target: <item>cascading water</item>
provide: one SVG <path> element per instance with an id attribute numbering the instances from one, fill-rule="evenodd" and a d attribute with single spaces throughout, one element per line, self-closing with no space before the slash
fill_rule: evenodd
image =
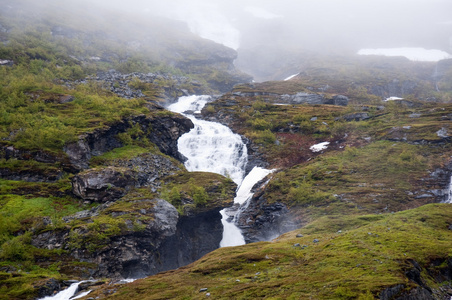
<path id="1" fill-rule="evenodd" d="M 40 300 L 62 300 L 77 299 L 81 297 L 81 295 L 73 298 L 74 295 L 77 291 L 80 284 L 87 281 L 80 281 L 82 282 L 77 282 L 72 284 L 66 289 L 60 292 L 53 296 L 49 296 L 39 299 Z M 83 296 L 86 296 L 89 292 L 89 291 L 82 293 Z"/>
<path id="2" fill-rule="evenodd" d="M 235 134 L 227 127 L 218 123 L 200 120 L 196 119 L 193 114 L 199 112 L 207 102 L 211 99 L 210 96 L 189 96 L 185 97 L 181 97 L 178 102 L 173 104 L 168 107 L 169 110 L 180 113 L 191 119 L 195 126 L 190 132 L 180 137 L 178 141 L 178 151 L 187 158 L 185 165 L 188 171 L 204 171 L 216 173 L 230 177 L 238 186 L 242 182 L 247 161 L 247 151 L 246 146 L 239 135 Z"/>
<path id="3" fill-rule="evenodd" d="M 241 212 L 248 207 L 249 201 L 253 195 L 251 190 L 255 184 L 264 178 L 273 171 L 258 167 L 254 167 L 250 173 L 244 178 L 236 194 L 234 201 L 239 207 L 235 209 L 224 209 L 221 211 L 223 228 L 224 226 L 223 238 L 220 243 L 220 247 L 235 246 L 246 244 L 244 238 L 240 230 L 235 224 L 239 217 Z"/>
<path id="4" fill-rule="evenodd" d="M 230 177 L 239 187 L 234 203 L 242 205 L 252 196 L 251 189 L 255 184 L 267 175 L 270 171 L 260 168 L 254 168 L 244 180 L 245 168 L 247 161 L 247 149 L 241 138 L 238 134 L 234 134 L 228 127 L 218 123 L 205 121 L 196 119 L 194 114 L 199 113 L 206 103 L 211 100 L 211 96 L 186 96 L 179 98 L 178 102 L 173 104 L 168 107 L 169 110 L 180 113 L 191 119 L 195 126 L 190 132 L 180 137 L 178 141 L 178 151 L 188 159 L 185 163 L 187 170 L 192 171 L 204 171 L 216 173 Z M 219 247 L 243 245 L 245 241 L 240 230 L 235 224 L 235 220 L 234 215 L 241 210 L 228 210 L 224 209 L 220 212 L 222 216 L 223 232 L 223 238 Z"/>
<path id="5" fill-rule="evenodd" d="M 450 179 L 449 188 L 447 194 L 447 196 L 445 202 L 445 203 L 449 203 L 452 204 L 452 175 Z"/>

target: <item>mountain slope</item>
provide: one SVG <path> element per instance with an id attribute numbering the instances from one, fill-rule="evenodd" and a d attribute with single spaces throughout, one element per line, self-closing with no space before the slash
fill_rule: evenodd
<path id="1" fill-rule="evenodd" d="M 218 249 L 189 266 L 140 280 L 125 286 L 107 286 L 89 296 L 112 299 L 121 299 L 125 297 L 132 299 L 203 299 L 208 294 L 217 299 L 239 298 L 244 299 L 269 298 L 276 299 L 372 299 L 376 298 L 383 299 L 411 299 L 447 299 L 450 288 L 451 273 L 450 246 L 452 240 L 451 219 L 451 205 L 437 204 L 388 215 L 366 215 L 355 217 L 324 217 L 299 230 L 288 233 L 272 242 L 261 242 L 239 247 Z"/>

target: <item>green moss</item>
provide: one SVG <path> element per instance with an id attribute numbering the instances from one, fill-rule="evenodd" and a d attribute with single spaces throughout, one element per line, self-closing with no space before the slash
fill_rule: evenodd
<path id="1" fill-rule="evenodd" d="M 55 151 L 60 151 L 65 144 L 75 140 L 79 134 L 98 128 L 134 114 L 140 114 L 150 112 L 144 106 L 144 100 L 133 100 L 129 101 L 118 97 L 95 94 L 89 87 L 79 87 L 77 92 L 67 91 L 38 75 L 24 75 L 25 70 L 20 65 L 7 70 L 2 78 L 3 86 L 0 97 L 7 100 L 0 103 L 0 111 L 2 111 L 2 120 L 0 128 L 0 136 L 11 144 L 18 148 L 33 149 L 41 149 Z M 72 94 L 76 98 L 72 102 L 63 104 L 53 101 L 45 101 L 48 97 L 58 99 L 59 95 L 54 93 L 57 89 L 59 93 Z"/>
<path id="2" fill-rule="evenodd" d="M 451 255 L 449 246 L 452 239 L 452 233 L 446 227 L 452 223 L 451 205 L 438 204 L 394 214 L 366 216 L 367 220 L 343 219 L 342 233 L 337 233 L 337 227 L 328 228 L 326 219 L 317 221 L 307 228 L 285 234 L 276 241 L 255 243 L 239 247 L 228 247 L 219 249 L 207 255 L 190 266 L 174 271 L 149 277 L 119 288 L 117 293 L 109 296 L 113 299 L 117 299 L 126 294 L 131 299 L 152 299 L 165 298 L 179 299 L 199 297 L 199 288 L 207 288 L 211 296 L 220 299 L 240 298 L 245 299 L 267 298 L 274 299 L 374 299 L 387 287 L 403 284 L 409 289 L 415 287 L 405 275 L 405 271 L 413 267 L 408 262 L 411 258 L 427 269 L 432 258 L 449 259 Z M 421 275 L 434 289 L 439 286 L 424 268 Z M 300 233 L 304 235 L 301 239 L 294 236 Z M 172 288 L 152 288 L 168 285 Z"/>
<path id="3" fill-rule="evenodd" d="M 214 208 L 230 206 L 234 197 L 236 186 L 231 179 L 220 175 L 206 172 L 190 172 L 182 171 L 175 175 L 169 176 L 164 180 L 166 184 L 161 193 L 162 198 L 173 204 L 182 214 L 206 211 Z"/>
<path id="4" fill-rule="evenodd" d="M 94 166 L 99 165 L 107 165 L 109 162 L 117 160 L 125 160 L 130 159 L 137 156 L 141 154 L 148 153 L 155 150 L 151 150 L 151 148 L 145 148 L 135 145 L 129 145 L 124 147 L 116 148 L 99 156 L 96 156 L 91 159 L 90 164 Z"/>

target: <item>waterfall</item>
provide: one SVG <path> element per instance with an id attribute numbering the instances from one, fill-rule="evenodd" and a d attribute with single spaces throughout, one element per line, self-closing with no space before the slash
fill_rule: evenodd
<path id="1" fill-rule="evenodd" d="M 451 176 L 446 198 L 445 203 L 449 203 L 452 204 L 452 176 Z"/>
<path id="2" fill-rule="evenodd" d="M 254 167 L 250 173 L 245 177 L 237 191 L 236 196 L 233 203 L 239 205 L 239 207 L 235 209 L 224 209 L 221 211 L 222 217 L 222 221 L 224 228 L 223 238 L 220 243 L 220 247 L 232 246 L 236 246 L 245 244 L 244 238 L 239 229 L 235 224 L 238 220 L 240 215 L 249 205 L 249 201 L 253 195 L 251 190 L 255 184 L 261 180 L 273 171 L 258 167 Z M 239 232 L 240 236 L 236 233 Z"/>
<path id="3" fill-rule="evenodd" d="M 245 205 L 252 195 L 251 190 L 255 184 L 272 171 L 259 168 L 255 168 L 244 178 L 247 161 L 247 149 L 239 134 L 234 134 L 229 128 L 219 123 L 199 120 L 193 115 L 199 113 L 203 106 L 211 100 L 211 96 L 185 96 L 178 99 L 178 102 L 171 105 L 167 108 L 171 111 L 180 113 L 191 119 L 195 127 L 189 132 L 180 137 L 178 141 L 178 151 L 187 158 L 185 165 L 188 171 L 204 171 L 216 173 L 230 177 L 239 187 L 234 203 L 238 205 Z M 223 233 L 223 238 L 219 247 L 242 245 L 246 243 L 240 230 L 235 224 L 236 218 L 236 214 L 240 212 L 240 209 L 233 210 L 224 209 L 219 213 L 222 215 Z"/>
<path id="4" fill-rule="evenodd" d="M 53 296 L 49 296 L 39 299 L 40 300 L 63 300 L 76 299 L 79 297 L 72 298 L 77 291 L 80 284 L 87 281 L 80 281 L 82 282 L 77 282 L 72 284 L 66 289 L 60 292 Z M 86 295 L 90 292 L 87 292 L 83 294 Z"/>
<path id="5" fill-rule="evenodd" d="M 242 182 L 245 171 L 244 171 L 247 161 L 247 151 L 246 146 L 239 135 L 234 133 L 227 127 L 219 123 L 199 120 L 194 117 L 193 113 L 199 112 L 206 103 L 210 100 L 210 96 L 186 96 L 179 98 L 178 102 L 173 104 L 168 107 L 169 110 L 180 113 L 191 119 L 195 127 L 189 132 L 180 137 L 178 141 L 178 151 L 187 158 L 185 165 L 188 171 L 203 171 L 216 173 L 230 177 L 238 186 Z"/>

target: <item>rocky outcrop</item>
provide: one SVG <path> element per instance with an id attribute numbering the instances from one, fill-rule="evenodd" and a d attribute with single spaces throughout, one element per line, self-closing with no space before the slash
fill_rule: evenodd
<path id="1" fill-rule="evenodd" d="M 188 119 L 179 115 L 174 115 L 155 117 L 149 117 L 141 115 L 125 119 L 120 122 L 114 124 L 105 129 L 100 129 L 93 132 L 82 135 L 77 142 L 71 143 L 65 146 L 64 150 L 68 157 L 69 163 L 65 166 L 70 169 L 81 170 L 88 168 L 91 157 L 100 155 L 115 148 L 124 146 L 118 137 L 118 133 L 124 133 L 128 129 L 134 126 L 138 125 L 148 139 L 152 142 L 156 144 L 163 153 L 179 159 L 179 154 L 177 148 L 177 141 L 180 136 L 193 128 L 193 123 Z"/>
<path id="2" fill-rule="evenodd" d="M 109 165 L 115 167 L 128 169 L 134 172 L 134 177 L 138 187 L 150 187 L 153 192 L 157 191 L 161 184 L 161 180 L 167 176 L 172 175 L 182 169 L 182 165 L 172 160 L 168 157 L 156 154 L 147 153 L 128 159 L 120 159 L 109 162 Z"/>
<path id="3" fill-rule="evenodd" d="M 418 83 L 416 81 L 408 80 L 404 80 L 402 81 L 397 79 L 393 79 L 393 80 L 383 85 L 377 85 L 370 87 L 370 93 L 378 96 L 384 99 L 392 96 L 399 97 L 403 97 L 408 95 L 417 94 Z"/>
<path id="4" fill-rule="evenodd" d="M 5 167 L 0 167 L 0 178 L 8 180 L 22 181 L 31 182 L 54 182 L 62 178 L 63 174 L 62 170 L 55 168 L 50 168 L 43 170 L 32 170 L 34 169 L 16 170 L 11 168 Z"/>
<path id="5" fill-rule="evenodd" d="M 42 150 L 34 150 L 18 149 L 13 146 L 2 146 L 0 149 L 0 158 L 3 158 L 7 160 L 11 159 L 24 160 L 34 160 L 38 162 L 53 164 L 61 160 L 61 157 L 56 156 L 56 155 L 46 151 Z"/>
<path id="6" fill-rule="evenodd" d="M 62 178 L 63 172 L 58 163 L 59 161 L 63 160 L 62 154 L 59 156 L 55 154 L 41 150 L 31 150 L 17 149 L 12 146 L 0 146 L 0 159 L 4 159 L 8 162 L 0 167 L 0 178 L 11 180 L 31 182 L 54 182 Z"/>
<path id="7" fill-rule="evenodd" d="M 239 213 L 236 223 L 241 230 L 247 243 L 262 241 L 268 241 L 282 234 L 300 227 L 292 218 L 289 210 L 285 204 L 277 202 L 275 203 L 267 203 L 263 187 L 264 182 L 260 181 L 253 189 L 254 195 L 249 201 L 248 206 Z"/>
<path id="8" fill-rule="evenodd" d="M 365 120 L 370 119 L 370 115 L 367 113 L 354 113 L 352 114 L 348 114 L 341 117 L 339 117 L 335 119 L 336 121 L 340 120 L 344 120 L 348 122 L 355 121 L 361 121 Z"/>
<path id="9" fill-rule="evenodd" d="M 148 209 L 144 214 L 153 216 L 152 221 L 146 224 L 145 229 L 141 231 L 131 232 L 127 234 L 112 237 L 109 244 L 101 250 L 91 253 L 85 249 L 77 249 L 73 256 L 78 259 L 87 259 L 98 264 L 98 269 L 92 274 L 96 277 L 131 278 L 139 278 L 165 270 L 164 265 L 160 257 L 160 248 L 163 242 L 169 237 L 175 234 L 178 221 L 178 213 L 175 207 L 161 199 L 153 199 L 154 205 L 152 209 Z"/>
<path id="10" fill-rule="evenodd" d="M 119 159 L 109 162 L 107 167 L 100 167 L 89 169 L 78 174 L 73 177 L 72 182 L 73 193 L 85 200 L 100 202 L 114 201 L 122 197 L 133 187 L 150 187 L 153 192 L 156 192 L 160 185 L 163 178 L 181 170 L 180 166 L 169 158 L 161 155 L 147 153 L 136 156 L 130 159 Z"/>
<path id="11" fill-rule="evenodd" d="M 72 181 L 73 193 L 85 200 L 88 200 L 96 202 L 104 202 L 113 201 L 122 197 L 133 187 L 138 185 L 134 172 L 128 169 L 123 168 L 107 167 L 108 168 L 96 169 L 91 169 L 85 172 L 81 173 L 74 177 Z"/>
<path id="12" fill-rule="evenodd" d="M 38 299 L 53 295 L 57 292 L 60 291 L 65 284 L 64 283 L 53 278 L 50 278 L 44 282 L 37 285 L 33 287 L 39 291 L 37 293 Z"/>
<path id="13" fill-rule="evenodd" d="M 451 281 L 452 275 L 452 260 L 438 258 L 433 260 L 424 267 L 421 266 L 417 261 L 410 259 L 406 262 L 408 266 L 405 275 L 415 287 L 408 288 L 408 287 L 402 284 L 387 288 L 382 291 L 379 296 L 379 300 L 412 300 L 449 299 L 452 295 L 452 285 L 446 283 Z M 427 285 L 425 277 L 429 277 L 430 281 L 442 284 L 439 289 L 433 289 Z"/>
<path id="14" fill-rule="evenodd" d="M 143 228 L 137 229 L 132 225 L 120 233 L 110 237 L 108 243 L 103 244 L 99 242 L 101 247 L 94 251 L 89 249 L 88 245 L 72 247 L 74 236 L 82 237 L 85 241 L 89 240 L 89 233 L 86 228 L 80 227 L 76 228 L 71 231 L 47 231 L 36 235 L 31 243 L 36 247 L 50 249 L 59 249 L 70 250 L 70 255 L 78 260 L 93 263 L 98 267 L 90 270 L 90 276 L 116 278 L 139 278 L 179 267 L 190 263 L 204 255 L 218 248 L 222 237 L 223 229 L 219 212 L 220 208 L 214 209 L 190 216 L 179 216 L 175 207 L 161 199 L 142 199 L 134 202 L 142 208 L 145 203 L 147 208 L 138 209 L 133 212 L 134 220 L 140 220 Z M 106 203 L 92 210 L 78 213 L 72 217 L 66 218 L 66 222 L 79 220 L 89 224 L 91 220 L 112 205 Z M 119 217 L 122 213 L 116 212 L 115 216 Z"/>
<path id="15" fill-rule="evenodd" d="M 314 105 L 325 104 L 334 105 L 347 106 L 349 101 L 348 97 L 341 95 L 337 95 L 330 98 L 325 98 L 325 96 L 321 94 L 314 94 L 301 92 L 293 95 L 284 94 L 280 97 L 281 103 L 288 104 L 309 104 Z"/>
<path id="16" fill-rule="evenodd" d="M 154 86 L 159 89 L 159 97 L 168 102 L 173 102 L 180 96 L 188 95 L 189 93 L 186 89 L 187 85 L 192 89 L 190 93 L 201 94 L 205 93 L 205 92 L 200 83 L 191 80 L 187 77 L 183 76 L 174 76 L 165 74 L 151 73 L 141 73 L 137 72 L 124 74 L 117 71 L 113 69 L 105 72 L 100 72 L 95 76 L 88 77 L 82 80 L 70 81 L 66 81 L 65 85 L 69 87 L 90 82 L 97 82 L 101 84 L 103 88 L 112 92 L 120 97 L 128 99 L 134 98 L 147 97 L 142 91 L 141 86 L 150 85 Z M 93 60 L 97 60 L 96 58 L 92 58 Z"/>
<path id="17" fill-rule="evenodd" d="M 160 248 L 159 252 L 161 263 L 160 270 L 163 271 L 177 268 L 193 262 L 208 253 L 218 248 L 223 235 L 223 226 L 221 222 L 220 208 L 189 216 L 181 216 L 177 225 L 177 229 L 174 235 L 166 239 Z"/>
<path id="18" fill-rule="evenodd" d="M 233 96 L 244 97 L 250 97 L 265 96 L 269 97 L 270 101 L 274 103 L 283 104 L 304 104 L 319 105 L 323 104 L 332 105 L 347 106 L 349 101 L 348 97 L 341 95 L 336 95 L 331 98 L 327 98 L 322 94 L 320 94 L 301 92 L 293 94 L 283 94 L 281 95 L 276 93 L 262 92 L 257 91 L 255 92 L 243 92 L 237 91 L 232 93 Z"/>

